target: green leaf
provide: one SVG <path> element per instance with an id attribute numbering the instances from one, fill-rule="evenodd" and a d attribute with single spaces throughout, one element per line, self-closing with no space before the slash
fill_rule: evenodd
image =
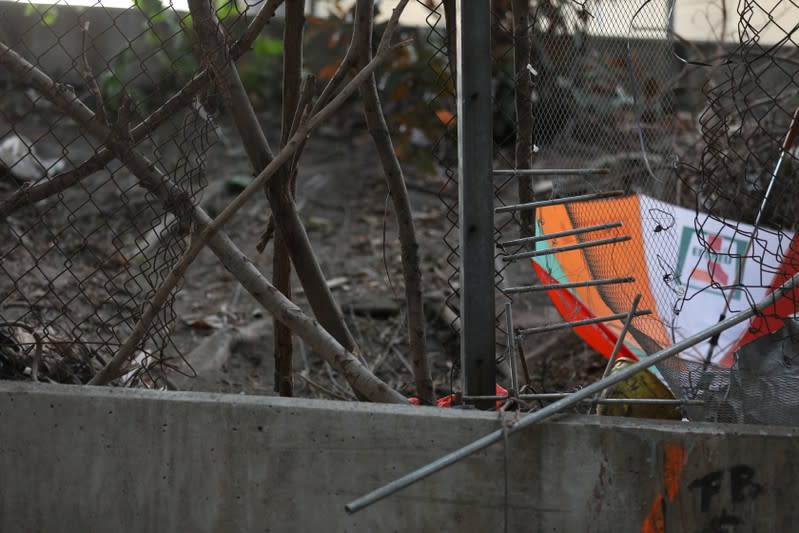
<path id="1" fill-rule="evenodd" d="M 256 39 L 253 46 L 254 54 L 258 57 L 281 56 L 283 52 L 283 42 L 278 39 L 269 38 L 259 35 Z"/>
<path id="2" fill-rule="evenodd" d="M 134 5 L 152 20 L 157 23 L 159 21 L 153 20 L 165 10 L 164 6 L 160 0 L 134 0 Z M 163 15 L 161 15 L 160 19 L 163 19 Z"/>
<path id="3" fill-rule="evenodd" d="M 54 6 L 45 11 L 42 15 L 42 22 L 47 26 L 52 26 L 56 21 L 58 17 L 58 12 Z"/>
<path id="4" fill-rule="evenodd" d="M 230 1 L 217 6 L 217 15 L 221 21 L 233 16 L 239 15 L 238 7 L 234 1 Z"/>

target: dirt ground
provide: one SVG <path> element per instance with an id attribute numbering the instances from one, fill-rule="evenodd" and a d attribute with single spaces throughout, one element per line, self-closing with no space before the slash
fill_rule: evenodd
<path id="1" fill-rule="evenodd" d="M 371 370 L 406 396 L 414 394 L 405 326 L 400 252 L 395 220 L 382 172 L 369 136 L 354 110 L 348 110 L 337 120 L 312 137 L 300 163 L 296 201 L 323 270 Z M 57 323 L 67 318 L 68 326 L 57 326 L 60 341 L 73 341 L 83 333 L 101 334 L 119 310 L 97 311 L 106 304 L 128 308 L 128 328 L 145 291 L 127 292 L 131 299 L 107 298 L 98 306 L 117 277 L 108 261 L 125 248 L 126 237 L 119 227 L 134 228 L 148 217 L 130 206 L 148 199 L 135 186 L 134 178 L 114 163 L 57 198 L 14 213 L 4 228 L 3 279 L 0 315 L 6 322 Z M 166 316 L 166 344 L 184 358 L 167 377 L 176 388 L 246 394 L 274 395 L 272 320 L 206 249 L 191 267 L 174 302 L 174 316 Z M 405 167 L 420 245 L 427 317 L 427 340 L 436 393 L 440 396 L 460 391 L 458 335 L 442 311 L 450 274 L 444 237 L 451 227 L 442 198 L 456 198 L 456 187 L 444 179 L 443 168 L 433 172 L 419 171 L 406 161 Z M 532 387 L 537 392 L 573 391 L 600 376 L 605 362 L 569 331 L 526 340 L 523 346 Z M 225 142 L 216 142 L 207 150 L 206 173 L 208 184 L 199 200 L 214 215 L 230 201 L 250 174 L 249 165 L 231 127 L 223 125 L 216 131 Z M 355 399 L 342 377 L 297 339 L 295 343 L 295 395 L 305 397 Z M 94 150 L 73 125 L 57 124 L 42 118 L 35 122 L 13 125 L 16 132 L 34 140 L 41 157 L 56 159 L 68 146 L 72 166 Z M 84 383 L 108 356 L 90 346 L 72 342 L 72 351 L 54 350 L 42 363 L 40 379 Z M 254 249 L 267 224 L 270 210 L 263 196 L 247 204 L 225 230 L 270 278 L 272 247 L 260 254 Z M 516 326 L 525 327 L 560 321 L 544 296 L 516 298 L 513 309 Z M 14 332 L 5 328 L 1 378 L 30 379 L 30 363 L 14 364 L 8 356 L 15 353 Z M 504 273 L 509 286 L 533 282 L 533 270 L 526 263 Z M 12 193 L 16 185 L 7 172 L 2 181 L 1 200 Z M 295 276 L 292 289 L 300 306 L 310 312 Z M 506 360 L 500 366 L 500 384 L 508 385 Z M 498 354 L 505 343 L 504 333 L 497 332 Z M 78 254 L 67 250 L 69 241 L 82 251 Z M 124 271 L 136 268 L 124 257 Z M 115 342 L 125 340 L 121 327 Z M 276 129 L 266 127 L 271 140 Z"/>
<path id="2" fill-rule="evenodd" d="M 327 128 L 311 139 L 301 164 L 297 192 L 297 202 L 325 274 L 371 369 L 381 378 L 406 395 L 413 393 L 402 299 L 403 289 L 399 244 L 394 216 L 378 159 L 365 128 L 356 121 L 338 128 Z M 273 394 L 272 327 L 257 305 L 219 266 L 212 254 L 205 252 L 189 273 L 177 303 L 178 315 L 183 318 L 174 332 L 178 343 L 193 357 L 192 347 L 226 334 L 224 329 L 204 330 L 189 325 L 198 318 L 212 316 L 245 331 L 243 342 L 234 342 L 231 356 L 219 368 L 182 383 L 186 388 L 242 393 Z M 441 312 L 450 272 L 443 237 L 450 228 L 441 196 L 455 197 L 458 190 L 439 173 L 422 173 L 405 164 L 420 247 L 427 309 L 427 344 L 437 395 L 460 391 L 458 336 Z M 570 331 L 541 338 L 524 341 L 531 381 L 536 391 L 570 391 L 589 383 L 602 372 L 604 360 L 586 346 Z M 297 396 L 314 397 L 355 398 L 336 372 L 297 341 L 295 352 L 295 389 Z M 266 224 L 269 208 L 262 197 L 228 228 L 240 248 L 252 252 Z M 517 298 L 514 308 L 515 324 L 522 328 L 560 320 L 545 296 Z M 532 283 L 532 267 L 525 264 L 507 274 L 507 284 Z M 271 270 L 271 246 L 256 260 L 266 273 Z M 302 308 L 309 310 L 296 277 L 292 286 Z M 507 386 L 507 363 L 500 366 L 501 380 Z M 505 345 L 504 333 L 497 332 L 498 344 Z M 220 205 L 230 198 L 218 197 Z"/>

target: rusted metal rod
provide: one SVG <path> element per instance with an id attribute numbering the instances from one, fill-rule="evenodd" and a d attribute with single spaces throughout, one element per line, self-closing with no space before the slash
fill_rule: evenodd
<path id="1" fill-rule="evenodd" d="M 620 278 L 612 278 L 574 282 L 561 283 L 538 285 L 522 286 L 506 288 L 501 291 L 507 294 L 512 294 L 562 289 L 618 284 L 630 283 L 635 282 L 635 277 L 622 277 Z"/>
<path id="2" fill-rule="evenodd" d="M 504 307 L 505 311 L 508 345 L 507 349 L 508 351 L 509 364 L 511 372 L 511 388 L 515 395 L 519 392 L 518 380 L 518 375 L 516 363 L 516 335 L 514 331 L 514 326 L 512 314 L 512 310 L 510 302 L 506 302 Z"/>
<path id="3" fill-rule="evenodd" d="M 567 236 L 571 236 L 608 229 L 616 228 L 623 226 L 622 222 L 614 222 L 579 228 L 548 234 L 544 234 L 535 236 L 516 239 L 500 242 L 498 246 L 510 246 L 528 244 Z"/>
<path id="4" fill-rule="evenodd" d="M 496 213 L 514 212 L 524 210 L 534 210 L 541 207 L 571 203 L 620 196 L 625 192 L 621 190 L 600 192 L 561 198 L 552 199 L 520 204 L 515 204 L 499 207 L 495 209 Z"/>
<path id="5" fill-rule="evenodd" d="M 637 294 L 632 303 L 631 308 L 626 318 L 622 329 L 617 339 L 610 357 L 603 372 L 602 379 L 606 378 L 610 373 L 612 368 L 617 360 L 618 354 L 622 347 L 626 336 L 630 327 L 632 320 L 635 316 L 639 304 L 641 299 L 641 294 Z M 599 397 L 599 392 L 593 398 L 594 403 L 598 403 Z"/>
<path id="6" fill-rule="evenodd" d="M 560 323 L 524 329 L 519 331 L 520 336 L 535 334 L 569 328 L 594 324 L 604 322 L 625 319 L 630 313 L 618 313 L 610 315 L 588 319 Z M 649 310 L 643 310 L 634 312 L 634 317 L 649 315 L 653 312 Z"/>
<path id="7" fill-rule="evenodd" d="M 617 243 L 623 242 L 631 240 L 631 236 L 620 236 L 605 239 L 601 239 L 563 246 L 525 252 L 503 256 L 502 260 L 506 262 L 554 254 L 569 251 Z"/>

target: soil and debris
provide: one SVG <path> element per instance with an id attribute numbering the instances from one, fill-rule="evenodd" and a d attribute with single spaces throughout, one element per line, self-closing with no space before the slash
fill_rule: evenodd
<path id="1" fill-rule="evenodd" d="M 151 201 L 124 169 L 114 162 L 72 190 L 14 213 L 3 227 L 1 317 L 6 322 L 0 330 L 0 379 L 30 380 L 35 369 L 37 380 L 83 384 L 107 362 L 129 329 L 111 332 L 115 318 L 137 316 L 138 308 L 168 270 L 148 272 L 151 287 L 132 287 L 133 272 L 155 264 L 159 253 L 180 254 L 163 248 L 152 257 L 142 251 L 141 240 L 172 241 L 165 229 L 171 221 L 142 207 Z M 404 316 L 400 250 L 396 226 L 381 167 L 362 121 L 349 119 L 328 127 L 311 138 L 300 165 L 296 200 L 325 275 L 370 368 L 391 386 L 410 397 L 414 392 Z M 156 373 L 143 376 L 132 367 L 116 383 L 123 386 L 149 386 L 248 394 L 273 395 L 274 374 L 272 320 L 206 249 L 191 267 L 175 298 L 172 312 L 160 317 L 159 330 L 165 352 L 175 353 Z M 405 164 L 420 246 L 427 315 L 427 344 L 437 396 L 460 391 L 458 335 L 445 311 L 451 273 L 443 236 L 452 229 L 441 197 L 454 199 L 458 192 L 441 171 L 417 170 Z M 524 345 L 531 386 L 537 392 L 570 392 L 601 377 L 605 362 L 569 331 L 552 334 L 546 339 L 528 339 Z M 209 149 L 205 171 L 206 186 L 199 200 L 213 217 L 251 177 L 249 165 L 231 127 L 223 125 L 216 130 L 224 138 Z M 294 359 L 296 396 L 355 400 L 352 390 L 337 372 L 296 338 Z M 244 207 L 225 230 L 269 278 L 272 264 L 271 246 L 260 256 L 255 248 L 268 222 L 270 210 L 262 196 Z M 97 148 L 65 121 L 55 124 L 14 125 L 34 142 L 44 158 L 58 158 L 64 139 L 69 139 L 69 165 L 75 166 Z M 560 320 L 544 295 L 520 298 L 514 304 L 515 324 L 524 328 Z M 0 200 L 8 197 L 20 183 L 7 171 L 0 181 Z M 514 282 L 531 283 L 534 275 L 529 265 L 522 265 L 509 275 Z M 300 285 L 294 277 L 293 294 L 300 307 L 310 313 Z M 42 331 L 13 321 L 36 323 L 32 318 L 58 325 Z M 137 363 L 146 366 L 153 354 L 137 352 Z M 137 236 L 128 233 L 144 219 L 148 221 Z M 500 366 L 500 382 L 507 382 L 507 362 Z M 92 337 L 102 348 L 73 340 Z M 105 296 L 113 279 L 118 281 L 113 297 Z M 342 116 L 358 116 L 358 109 L 343 111 Z M 82 234 L 83 227 L 100 228 L 89 235 Z M 108 188 L 109 174 L 118 186 Z M 498 345 L 506 342 L 498 332 Z"/>

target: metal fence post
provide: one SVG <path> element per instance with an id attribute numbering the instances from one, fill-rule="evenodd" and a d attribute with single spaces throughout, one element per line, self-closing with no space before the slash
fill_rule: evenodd
<path id="1" fill-rule="evenodd" d="M 495 364 L 494 229 L 493 187 L 492 174 L 493 164 L 491 70 L 491 23 L 490 0 L 457 0 L 457 94 L 459 183 L 461 334 L 461 354 L 465 395 L 489 395 L 495 393 Z"/>

